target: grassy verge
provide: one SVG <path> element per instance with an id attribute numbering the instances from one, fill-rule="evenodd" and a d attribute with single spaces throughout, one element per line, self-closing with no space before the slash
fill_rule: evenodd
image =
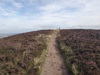
<path id="1" fill-rule="evenodd" d="M 35 61 L 34 64 L 35 64 L 34 68 L 38 70 L 37 73 L 37 75 L 40 75 L 42 70 L 43 65 L 45 60 L 45 55 L 47 51 L 47 49 L 43 50 L 43 51 L 40 57 L 39 58 L 35 58 L 34 61 Z"/>
<path id="2" fill-rule="evenodd" d="M 58 47 L 61 53 L 64 58 L 67 70 L 69 74 L 70 75 L 78 75 L 78 71 L 77 68 L 78 68 L 76 64 L 75 63 L 71 63 L 73 62 L 70 60 L 74 58 L 74 54 L 70 47 L 66 46 L 62 43 L 60 38 L 57 38 Z"/>
<path id="3" fill-rule="evenodd" d="M 34 68 L 38 69 L 37 70 L 37 71 L 36 75 L 41 75 L 42 69 L 44 65 L 45 61 L 45 58 L 48 48 L 46 47 L 42 52 L 40 56 L 34 59 Z M 47 39 L 45 41 L 48 46 L 49 41 L 50 43 L 50 38 L 52 37 L 53 33 L 50 35 L 45 35 L 47 36 L 43 35 L 42 37 L 44 37 Z M 40 34 L 38 37 L 41 37 L 41 36 Z"/>

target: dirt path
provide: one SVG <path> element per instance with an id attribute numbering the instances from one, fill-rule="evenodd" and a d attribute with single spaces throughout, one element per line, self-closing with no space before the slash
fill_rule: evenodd
<path id="1" fill-rule="evenodd" d="M 56 33 L 52 36 L 51 40 L 48 45 L 48 51 L 46 55 L 46 58 L 44 66 L 42 70 L 42 71 L 41 75 L 68 75 L 66 71 L 66 68 L 63 60 L 59 52 L 59 51 L 56 46 L 56 42 L 55 42 L 57 35 L 56 37 Z"/>

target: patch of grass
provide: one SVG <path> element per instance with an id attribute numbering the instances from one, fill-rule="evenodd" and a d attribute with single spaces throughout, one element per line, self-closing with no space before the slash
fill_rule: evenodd
<path id="1" fill-rule="evenodd" d="M 67 70 L 70 75 L 78 75 L 77 65 L 75 64 L 76 63 L 72 64 L 71 59 L 75 57 L 73 52 L 70 47 L 67 46 L 60 42 L 60 39 L 57 39 L 58 45 L 58 47 L 61 53 L 64 58 Z"/>

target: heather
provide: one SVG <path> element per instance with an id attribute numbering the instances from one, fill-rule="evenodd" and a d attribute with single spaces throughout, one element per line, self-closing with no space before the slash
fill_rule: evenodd
<path id="1" fill-rule="evenodd" d="M 92 30 L 76 29 L 72 29 L 68 30 L 61 30 L 59 35 L 58 36 L 57 40 L 59 49 L 60 49 L 60 51 L 64 57 L 66 64 L 67 67 L 70 75 L 100 75 L 100 30 Z"/>
<path id="2" fill-rule="evenodd" d="M 49 34 L 50 35 L 52 34 L 52 30 L 43 30 L 39 31 L 36 31 L 25 33 L 15 35 L 7 37 L 0 39 L 0 75 L 39 75 L 40 73 L 40 71 L 44 61 L 44 55 L 43 55 L 47 48 L 47 42 L 49 38 Z"/>

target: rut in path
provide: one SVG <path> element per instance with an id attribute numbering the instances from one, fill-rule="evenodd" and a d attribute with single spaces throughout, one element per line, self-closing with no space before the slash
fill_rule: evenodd
<path id="1" fill-rule="evenodd" d="M 59 50 L 57 49 L 56 40 L 57 34 L 56 33 L 52 35 L 51 40 L 48 45 L 48 51 L 46 55 L 45 63 L 43 67 L 41 75 L 68 75 L 68 73 L 67 73 L 64 61 L 60 54 Z"/>

